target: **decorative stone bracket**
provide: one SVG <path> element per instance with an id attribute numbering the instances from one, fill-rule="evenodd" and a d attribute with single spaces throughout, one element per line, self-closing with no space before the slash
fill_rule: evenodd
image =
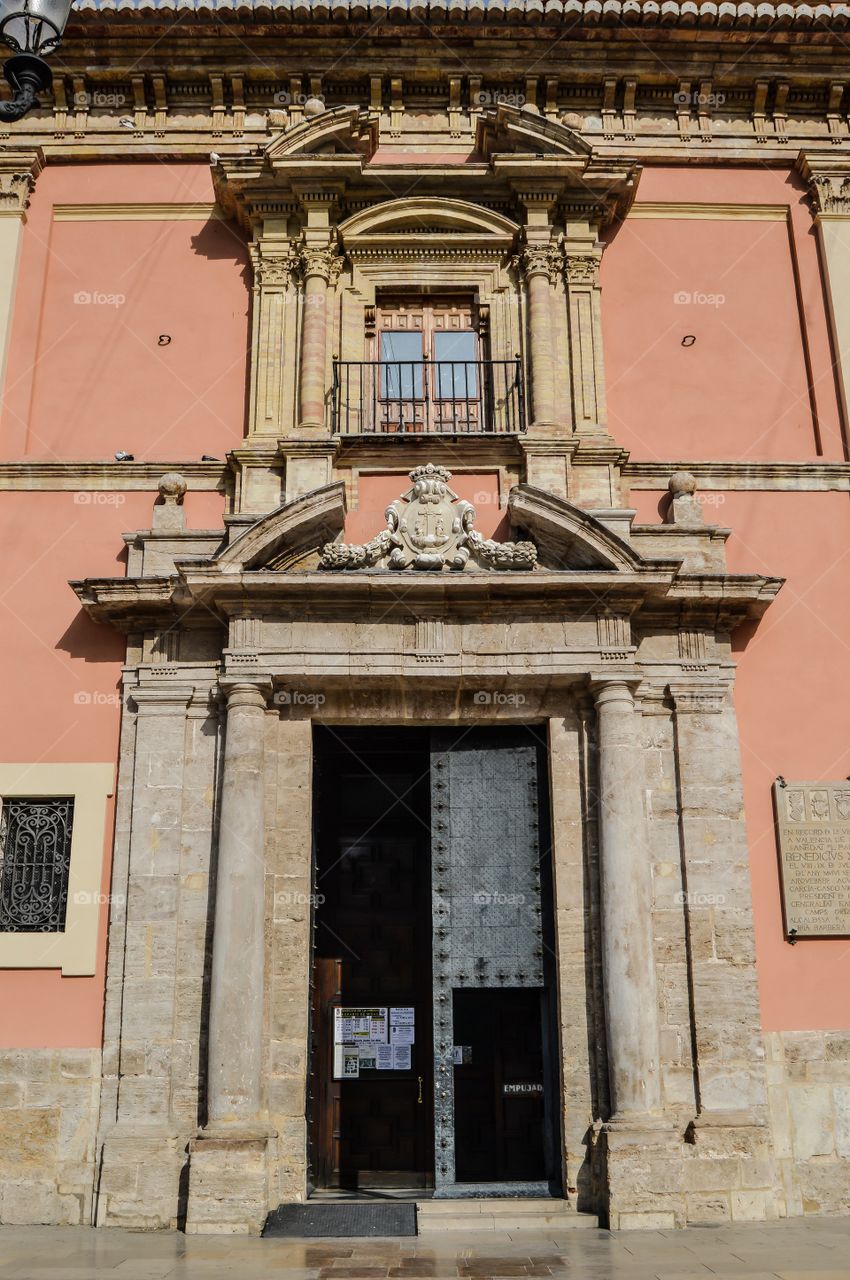
<path id="1" fill-rule="evenodd" d="M 452 473 L 445 468 L 428 463 L 409 472 L 412 487 L 386 508 L 387 527 L 366 544 L 327 543 L 322 550 L 320 567 L 334 570 L 379 567 L 401 570 L 410 568 L 429 571 L 464 570 L 471 562 L 488 569 L 533 569 L 537 558 L 537 549 L 532 542 L 498 542 L 484 538 L 473 528 L 476 515 L 474 506 L 458 497 L 448 484 Z"/>

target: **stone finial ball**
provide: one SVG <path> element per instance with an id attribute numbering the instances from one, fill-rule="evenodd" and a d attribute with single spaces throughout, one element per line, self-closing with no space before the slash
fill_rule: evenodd
<path id="1" fill-rule="evenodd" d="M 685 471 L 676 471 L 669 477 L 668 488 L 674 497 L 684 494 L 694 494 L 697 487 L 697 483 L 696 479 L 692 473 Z"/>
<path id="2" fill-rule="evenodd" d="M 310 96 L 304 101 L 303 108 L 304 117 L 310 118 L 315 117 L 324 112 L 325 108 L 325 103 L 319 98 L 314 96 Z"/>
<path id="3" fill-rule="evenodd" d="M 181 501 L 187 490 L 187 482 L 181 474 L 176 472 L 168 472 L 161 477 L 158 483 L 158 489 L 163 500 Z"/>

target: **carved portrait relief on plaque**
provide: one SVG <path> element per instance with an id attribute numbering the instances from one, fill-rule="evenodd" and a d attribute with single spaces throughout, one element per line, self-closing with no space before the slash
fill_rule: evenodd
<path id="1" fill-rule="evenodd" d="M 778 837 L 785 932 L 788 939 L 850 936 L 850 782 L 821 783 L 779 781 L 774 786 L 774 800 Z"/>

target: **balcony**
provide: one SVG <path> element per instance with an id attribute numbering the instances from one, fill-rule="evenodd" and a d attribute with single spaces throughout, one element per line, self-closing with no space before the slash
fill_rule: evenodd
<path id="1" fill-rule="evenodd" d="M 394 434 L 423 433 L 498 434 L 521 433 L 526 430 L 525 390 L 520 359 L 511 360 L 435 361 L 424 359 L 408 361 L 333 361 L 332 430 L 340 434 Z"/>

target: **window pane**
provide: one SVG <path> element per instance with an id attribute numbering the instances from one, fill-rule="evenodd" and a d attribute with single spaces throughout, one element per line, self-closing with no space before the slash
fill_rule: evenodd
<path id="1" fill-rule="evenodd" d="M 59 932 L 64 928 L 66 911 L 74 803 L 73 798 L 51 798 L 23 799 L 3 799 L 0 821 L 0 932 Z"/>
<path id="2" fill-rule="evenodd" d="M 471 331 L 442 331 L 434 333 L 434 349 L 436 365 L 436 394 L 438 399 L 474 399 L 478 396 L 476 359 L 478 354 L 477 335 Z"/>
<path id="3" fill-rule="evenodd" d="M 422 398 L 422 366 L 423 362 L 422 337 L 420 331 L 382 331 L 380 335 L 381 367 L 381 396 L 385 399 L 411 399 Z"/>

